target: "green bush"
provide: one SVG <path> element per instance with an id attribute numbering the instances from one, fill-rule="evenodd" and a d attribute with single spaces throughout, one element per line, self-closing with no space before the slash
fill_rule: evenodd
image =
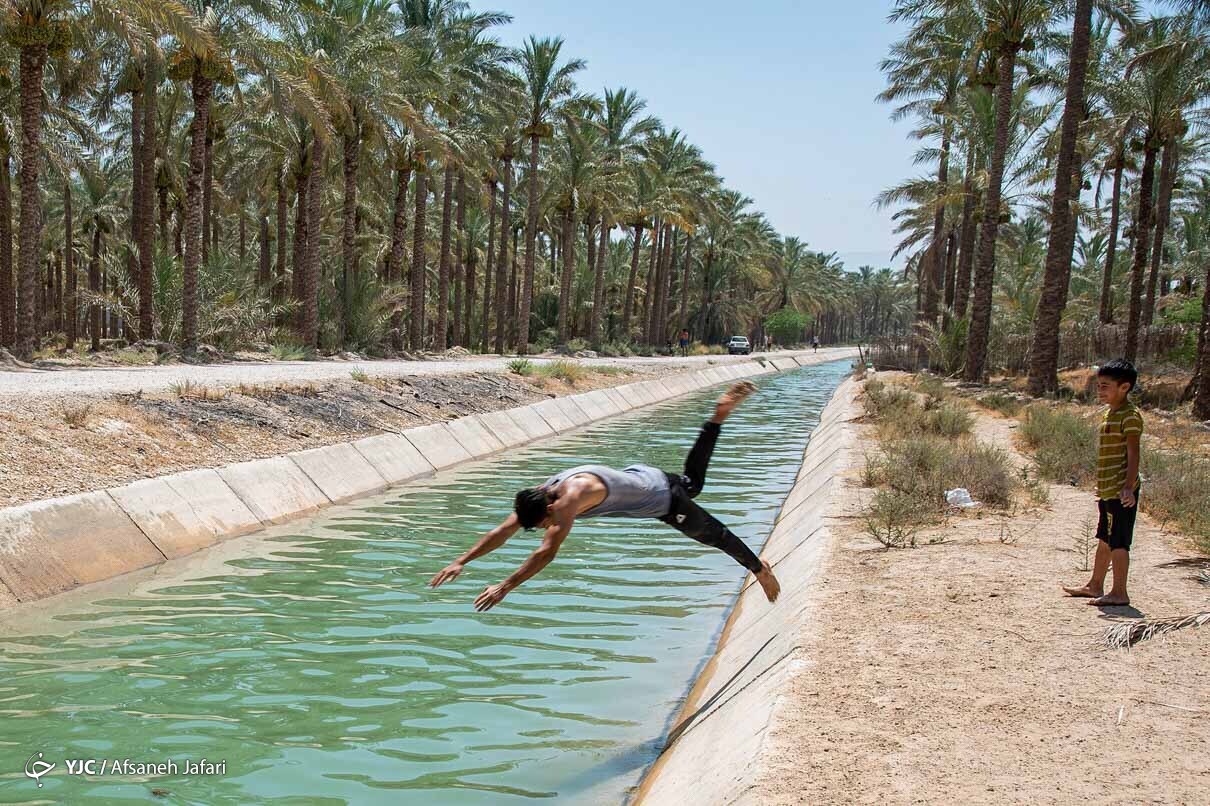
<path id="1" fill-rule="evenodd" d="M 628 357 L 633 355 L 633 351 L 628 343 L 620 341 L 604 342 L 595 352 L 604 357 Z"/>
<path id="2" fill-rule="evenodd" d="M 771 335 L 778 344 L 797 344 L 803 340 L 803 335 L 811 323 L 811 316 L 788 308 L 781 308 L 765 319 L 764 326 L 766 332 Z"/>
<path id="3" fill-rule="evenodd" d="M 518 358 L 511 360 L 508 364 L 508 368 L 511 373 L 523 376 L 527 376 L 532 374 L 534 370 L 534 366 L 530 360 L 526 358 Z"/>
<path id="4" fill-rule="evenodd" d="M 571 385 L 585 378 L 586 372 L 582 366 L 575 362 L 562 359 L 558 359 L 544 364 L 538 367 L 538 371 L 542 376 L 563 381 Z"/>
<path id="5" fill-rule="evenodd" d="M 1045 404 L 1035 404 L 1026 409 L 1020 432 L 1027 445 L 1034 451 L 1034 458 L 1041 476 L 1052 481 L 1063 483 L 1088 483 L 1095 476 L 1097 427 L 1083 417 L 1064 409 L 1053 408 Z"/>

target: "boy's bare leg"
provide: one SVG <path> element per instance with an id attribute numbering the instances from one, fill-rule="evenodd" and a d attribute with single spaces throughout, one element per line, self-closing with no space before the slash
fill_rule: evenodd
<path id="1" fill-rule="evenodd" d="M 1100 606 L 1124 606 L 1129 604 L 1129 597 L 1127 591 L 1127 583 L 1129 564 L 1129 551 L 1125 549 L 1116 549 L 1111 552 L 1111 557 L 1113 580 L 1111 591 L 1107 594 L 1093 599 L 1089 604 Z"/>
<path id="2" fill-rule="evenodd" d="M 1088 583 L 1081 588 L 1063 587 L 1064 591 L 1070 596 L 1080 598 L 1090 598 L 1095 599 L 1104 596 L 1104 582 L 1110 565 L 1111 553 L 1107 542 L 1103 540 L 1098 540 L 1091 577 Z"/>

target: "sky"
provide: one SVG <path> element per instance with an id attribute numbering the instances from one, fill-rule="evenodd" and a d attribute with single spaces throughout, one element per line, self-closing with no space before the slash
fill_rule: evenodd
<path id="1" fill-rule="evenodd" d="M 889 121 L 889 107 L 874 100 L 885 84 L 877 66 L 900 31 L 886 21 L 890 0 L 749 0 L 745 3 L 719 0 L 619 0 L 599 4 L 574 0 L 472 0 L 473 8 L 507 11 L 515 20 L 498 33 L 506 44 L 519 45 L 530 35 L 563 37 L 565 55 L 589 62 L 576 79 L 582 89 L 600 94 L 604 88 L 629 87 L 649 102 L 647 112 L 685 133 L 731 187 L 749 196 L 782 235 L 802 238 L 813 251 L 836 252 L 850 270 L 862 265 L 888 266 L 895 242 L 891 212 L 876 210 L 872 200 L 882 189 L 923 171 L 911 163 L 916 144 L 909 138 L 910 124 Z"/>

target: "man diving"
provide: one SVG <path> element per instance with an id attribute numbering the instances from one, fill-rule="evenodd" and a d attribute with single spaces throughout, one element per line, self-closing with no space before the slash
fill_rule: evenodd
<path id="1" fill-rule="evenodd" d="M 551 563 L 577 518 L 611 516 L 656 518 L 700 542 L 722 550 L 754 574 L 770 602 L 775 601 L 781 588 L 768 563 L 762 561 L 731 531 L 694 501 L 704 486 L 707 468 L 724 420 L 757 387 L 745 380 L 731 386 L 717 401 L 713 417 L 704 424 L 680 474 L 667 473 L 649 465 L 632 465 L 620 471 L 601 465 L 578 466 L 555 475 L 538 487 L 525 489 L 516 494 L 514 512 L 454 562 L 436 574 L 428 585 L 435 588 L 458 577 L 466 564 L 499 548 L 520 528 L 545 530 L 541 545 L 504 582 L 487 586 L 474 602 L 477 611 L 487 611 L 504 599 L 507 594 Z"/>

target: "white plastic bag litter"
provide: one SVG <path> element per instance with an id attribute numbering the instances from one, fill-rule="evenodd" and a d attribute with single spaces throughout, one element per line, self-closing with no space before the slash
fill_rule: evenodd
<path id="1" fill-rule="evenodd" d="M 954 488 L 956 489 L 946 491 L 945 496 L 947 503 L 952 506 L 960 508 L 968 508 L 978 506 L 979 502 L 973 500 L 969 492 L 966 488 Z"/>

